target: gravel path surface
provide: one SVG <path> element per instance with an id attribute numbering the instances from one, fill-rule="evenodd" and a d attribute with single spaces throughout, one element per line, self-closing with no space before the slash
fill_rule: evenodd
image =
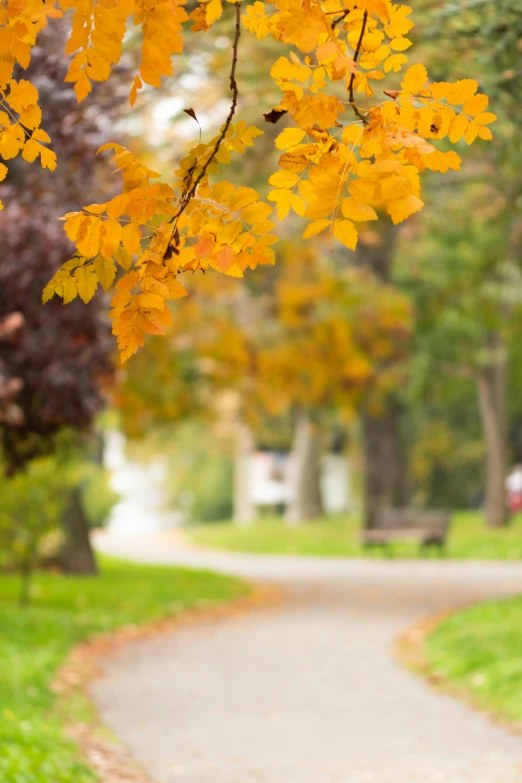
<path id="1" fill-rule="evenodd" d="M 205 552 L 184 547 L 172 536 L 125 538 L 99 537 L 96 545 L 103 551 L 144 562 L 203 566 L 283 586 L 284 599 L 280 605 L 219 621 L 181 628 L 170 635 L 129 644 L 119 655 L 107 662 L 105 676 L 91 690 L 104 720 L 128 746 L 134 756 L 157 783 L 522 783 L 522 741 L 452 698 L 436 692 L 403 669 L 390 653 L 395 636 L 409 625 L 431 613 L 475 601 L 522 592 L 522 563 L 324 559 L 303 557 L 239 555 Z"/>

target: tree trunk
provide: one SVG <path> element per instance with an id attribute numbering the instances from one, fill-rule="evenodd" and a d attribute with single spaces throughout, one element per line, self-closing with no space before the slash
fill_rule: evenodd
<path id="1" fill-rule="evenodd" d="M 299 411 L 296 418 L 294 441 L 292 452 L 292 467 L 290 479 L 290 498 L 286 509 L 285 518 L 288 524 L 295 525 L 308 521 L 316 519 L 322 515 L 323 511 L 320 489 L 320 431 L 307 412 Z"/>
<path id="2" fill-rule="evenodd" d="M 498 332 L 493 332 L 488 339 L 488 348 L 497 354 L 492 361 L 481 369 L 477 381 L 479 406 L 486 445 L 486 482 L 485 509 L 487 526 L 498 527 L 508 524 L 509 519 L 505 492 L 506 454 L 506 405 L 507 365 L 502 349 L 502 338 Z"/>
<path id="3" fill-rule="evenodd" d="M 250 479 L 251 465 L 251 457 L 254 446 L 253 436 L 249 427 L 241 422 L 237 422 L 234 467 L 234 523 L 244 526 L 251 524 L 255 517 L 255 509 L 251 499 L 251 483 Z"/>
<path id="4" fill-rule="evenodd" d="M 64 569 L 67 573 L 93 575 L 97 574 L 97 564 L 90 540 L 88 523 L 82 505 L 80 489 L 76 486 L 70 493 L 69 499 L 62 515 L 62 528 L 65 534 L 66 540 L 62 556 L 62 561 Z"/>
<path id="5" fill-rule="evenodd" d="M 377 526 L 380 509 L 387 507 L 403 507 L 408 504 L 409 494 L 407 461 L 401 431 L 402 407 L 396 400 L 388 399 L 386 410 L 380 415 L 374 415 L 367 411 L 363 412 L 362 420 L 364 463 L 365 468 L 364 473 L 364 528 L 371 529 Z"/>
<path id="6" fill-rule="evenodd" d="M 401 427 L 403 408 L 398 401 L 390 396 L 384 403 L 385 409 L 381 415 L 375 415 L 366 410 L 362 415 L 363 448 L 365 468 L 364 483 L 365 512 L 364 523 L 365 529 L 372 529 L 377 523 L 379 510 L 386 506 L 399 507 L 407 505 L 409 498 L 409 488 L 407 458 Z M 392 268 L 397 233 L 395 227 L 389 221 L 382 224 L 380 234 L 374 237 L 372 242 L 361 242 L 357 250 L 357 257 L 360 265 L 374 273 L 378 280 L 389 283 L 392 277 Z"/>

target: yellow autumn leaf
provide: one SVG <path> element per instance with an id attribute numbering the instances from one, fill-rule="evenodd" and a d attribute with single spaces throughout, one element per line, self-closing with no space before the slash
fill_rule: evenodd
<path id="1" fill-rule="evenodd" d="M 31 105 L 37 104 L 38 100 L 38 92 L 36 88 L 30 81 L 23 79 L 17 81 L 12 78 L 9 82 L 9 93 L 5 99 L 9 106 L 15 111 L 20 112 L 25 108 Z"/>
<path id="2" fill-rule="evenodd" d="M 428 74 L 426 68 L 421 64 L 415 64 L 406 71 L 401 85 L 403 90 L 409 93 L 416 94 L 425 87 L 428 80 Z"/>
<path id="3" fill-rule="evenodd" d="M 404 64 L 408 62 L 407 56 L 402 54 L 395 54 L 389 56 L 384 62 L 383 66 L 386 73 L 391 71 L 395 72 L 399 72 Z"/>
<path id="4" fill-rule="evenodd" d="M 273 65 L 270 71 L 270 76 L 274 79 L 284 79 L 288 80 L 292 79 L 301 82 L 307 82 L 311 74 L 311 69 L 307 66 L 292 63 L 285 57 L 280 57 Z"/>
<path id="5" fill-rule="evenodd" d="M 102 236 L 100 248 L 101 254 L 106 258 L 111 258 L 117 251 L 122 240 L 122 226 L 117 220 L 110 218 L 103 222 L 104 235 Z"/>
<path id="6" fill-rule="evenodd" d="M 458 141 L 463 138 L 465 132 L 469 124 L 469 119 L 463 114 L 461 114 L 456 116 L 451 125 L 449 133 L 449 138 L 452 143 L 456 143 Z"/>
<path id="7" fill-rule="evenodd" d="M 398 37 L 393 39 L 388 43 L 391 49 L 398 52 L 402 52 L 410 48 L 412 44 L 410 40 L 404 37 Z"/>
<path id="8" fill-rule="evenodd" d="M 275 187 L 280 188 L 291 188 L 299 181 L 299 177 L 298 173 L 281 170 L 276 172 L 269 177 L 268 182 Z"/>
<path id="9" fill-rule="evenodd" d="M 289 200 L 290 206 L 294 212 L 300 216 L 304 215 L 306 208 L 306 204 L 304 200 L 298 195 L 292 194 Z"/>
<path id="10" fill-rule="evenodd" d="M 189 294 L 179 281 L 175 277 L 171 277 L 167 279 L 166 278 L 165 282 L 169 290 L 169 296 L 168 298 L 172 300 L 185 297 Z"/>
<path id="11" fill-rule="evenodd" d="M 86 258 L 91 258 L 97 255 L 100 248 L 101 232 L 103 223 L 101 219 L 94 217 L 87 217 L 82 225 L 82 229 L 76 241 L 78 251 Z"/>
<path id="12" fill-rule="evenodd" d="M 134 223 L 128 223 L 122 227 L 122 240 L 125 250 L 132 255 L 139 255 L 141 252 L 141 239 L 142 237 L 140 227 Z"/>
<path id="13" fill-rule="evenodd" d="M 333 234 L 337 240 L 350 249 L 355 250 L 358 238 L 358 233 L 353 223 L 349 220 L 336 220 L 333 224 Z"/>
<path id="14" fill-rule="evenodd" d="M 488 96 L 482 94 L 478 94 L 470 98 L 464 103 L 463 108 L 463 113 L 471 117 L 474 117 L 484 112 L 488 105 L 489 101 Z"/>
<path id="15" fill-rule="evenodd" d="M 114 262 L 112 259 L 101 256 L 97 256 L 94 261 L 94 270 L 99 281 L 105 291 L 109 289 L 115 279 L 116 273 L 116 267 Z"/>
<path id="16" fill-rule="evenodd" d="M 487 125 L 497 120 L 497 116 L 493 113 L 489 112 L 485 112 L 480 114 L 474 118 L 474 122 L 478 125 Z"/>
<path id="17" fill-rule="evenodd" d="M 43 168 L 47 168 L 54 172 L 57 165 L 57 161 L 55 153 L 50 149 L 45 147 L 33 138 L 27 140 L 23 149 L 22 156 L 27 162 L 32 162 L 39 156 Z"/>
<path id="18" fill-rule="evenodd" d="M 85 220 L 87 226 L 88 217 L 81 212 L 74 213 L 70 213 L 65 222 L 64 229 L 67 236 L 71 241 L 75 242 L 78 238 L 82 230 L 83 224 Z"/>
<path id="19" fill-rule="evenodd" d="M 228 276 L 236 278 L 243 278 L 244 274 L 242 270 L 238 267 L 237 263 L 233 262 L 230 266 L 224 273 Z"/>
<path id="20" fill-rule="evenodd" d="M 468 124 L 468 126 L 465 133 L 464 138 L 468 146 L 474 142 L 478 135 L 479 126 L 473 121 Z"/>
<path id="21" fill-rule="evenodd" d="M 241 210 L 241 216 L 242 220 L 249 224 L 254 225 L 267 218 L 272 212 L 272 208 L 267 204 L 261 201 L 258 201 L 246 207 Z"/>
<path id="22" fill-rule="evenodd" d="M 275 143 L 276 147 L 281 150 L 290 148 L 300 143 L 305 135 L 305 131 L 299 128 L 287 128 L 276 138 Z"/>
<path id="23" fill-rule="evenodd" d="M 491 140 L 493 136 L 492 137 L 492 133 L 490 129 L 484 126 L 479 126 L 478 129 L 478 137 L 484 140 Z"/>
<path id="24" fill-rule="evenodd" d="M 82 102 L 92 90 L 92 84 L 85 71 L 82 71 L 79 77 L 74 86 L 74 89 L 78 102 Z"/>
<path id="25" fill-rule="evenodd" d="M 310 238 L 320 233 L 324 230 L 331 225 L 331 220 L 325 219 L 320 219 L 309 223 L 302 235 L 302 238 L 305 239 Z"/>
<path id="26" fill-rule="evenodd" d="M 115 259 L 121 268 L 125 271 L 129 271 L 132 265 L 133 261 L 132 256 L 124 247 L 120 247 L 115 255 Z"/>
<path id="27" fill-rule="evenodd" d="M 373 207 L 357 201 L 353 198 L 345 198 L 342 203 L 341 207 L 342 213 L 344 217 L 357 222 L 377 220 L 378 216 Z"/>
<path id="28" fill-rule="evenodd" d="M 462 104 L 471 99 L 474 95 L 478 87 L 477 81 L 473 79 L 462 79 L 454 83 L 446 85 L 446 98 L 448 103 L 456 105 Z"/>
<path id="29" fill-rule="evenodd" d="M 61 296 L 64 304 L 67 304 L 74 300 L 78 294 L 78 289 L 77 280 L 73 277 L 67 275 L 56 284 L 55 289 L 57 295 Z"/>
<path id="30" fill-rule="evenodd" d="M 206 4 L 205 11 L 206 23 L 210 26 L 216 21 L 221 18 L 223 11 L 221 0 L 211 0 Z"/>
<path id="31" fill-rule="evenodd" d="M 106 211 L 108 216 L 115 219 L 119 218 L 125 211 L 129 203 L 130 198 L 128 194 L 123 193 L 116 196 L 109 201 L 106 205 Z"/>
<path id="32" fill-rule="evenodd" d="M 394 224 L 398 224 L 416 212 L 420 211 L 423 208 L 424 204 L 419 198 L 413 195 L 411 195 L 401 198 L 393 199 L 387 202 L 386 207 Z"/>
<path id="33" fill-rule="evenodd" d="M 74 276 L 77 286 L 78 293 L 84 303 L 88 303 L 93 297 L 96 291 L 98 283 L 98 280 L 92 266 L 83 266 L 74 271 Z"/>

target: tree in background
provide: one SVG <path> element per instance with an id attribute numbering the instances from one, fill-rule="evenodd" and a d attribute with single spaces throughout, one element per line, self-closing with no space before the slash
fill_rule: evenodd
<path id="1" fill-rule="evenodd" d="M 521 269 L 520 254 L 522 227 L 518 205 L 521 194 L 521 115 L 515 87 L 519 66 L 522 17 L 512 3 L 485 1 L 464 6 L 426 2 L 420 15 L 423 55 L 437 79 L 459 79 L 471 68 L 484 89 L 496 90 L 497 130 L 492 145 L 468 152 L 466 169 L 452 175 L 451 187 L 431 187 L 423 229 L 407 232 L 397 255 L 398 280 L 415 300 L 418 316 L 412 372 L 414 390 L 422 390 L 421 397 L 409 396 L 411 433 L 422 442 L 423 434 L 432 431 L 436 442 L 442 445 L 442 421 L 445 417 L 456 439 L 449 461 L 435 457 L 433 476 L 435 483 L 430 490 L 425 476 L 420 493 L 436 504 L 477 501 L 482 494 L 488 524 L 493 527 L 507 523 L 504 482 L 509 458 L 507 436 L 509 430 L 508 409 L 514 414 L 515 401 L 508 404 L 509 366 L 513 367 L 514 329 L 519 317 Z M 480 444 L 480 433 L 465 412 L 475 406 L 481 421 L 484 449 Z M 436 420 L 431 431 L 427 416 L 429 409 Z M 453 473 L 469 480 L 454 481 Z M 480 463 L 481 450 L 484 455 L 484 469 Z"/>
<path id="2" fill-rule="evenodd" d="M 0 228 L 3 238 L 3 257 L 0 266 L 0 317 L 4 326 L 0 338 L 0 369 L 3 389 L 10 390 L 8 405 L 0 423 L 4 460 L 8 473 L 23 470 L 34 457 L 53 448 L 54 436 L 65 428 L 88 431 L 95 415 L 104 405 L 103 386 L 111 379 L 113 371 L 112 355 L 113 349 L 103 297 L 98 296 L 86 310 L 76 301 L 69 309 L 52 302 L 46 309 L 41 306 L 41 288 L 70 255 L 71 247 L 57 220 L 60 214 L 72 204 L 80 204 L 93 187 L 104 188 L 96 158 L 96 149 L 104 138 L 103 123 L 114 115 L 115 91 L 106 89 L 102 104 L 107 113 L 105 117 L 93 113 L 91 103 L 77 105 L 72 86 L 64 85 L 57 94 L 55 84 L 65 76 L 65 67 L 59 54 L 60 44 L 46 32 L 41 34 L 28 73 L 38 87 L 44 120 L 53 134 L 55 149 L 62 165 L 55 175 L 19 160 L 13 162 L 8 183 L 3 186 L 7 206 L 0 214 Z M 72 489 L 70 503 L 63 516 L 69 540 L 65 560 L 71 570 L 88 572 L 94 570 L 94 558 L 89 546 L 76 489 Z"/>
<path id="3" fill-rule="evenodd" d="M 236 400 L 235 433 L 235 514 L 237 521 L 246 522 L 253 516 L 248 500 L 248 481 L 245 470 L 255 443 L 264 438 L 267 422 L 292 418 L 294 431 L 294 495 L 286 517 L 293 524 L 320 516 L 319 464 L 325 427 L 340 418 L 351 419 L 367 394 L 372 393 L 375 406 L 401 379 L 399 365 L 407 348 L 411 314 L 406 300 L 391 287 L 378 282 L 369 272 L 345 268 L 324 258 L 324 244 L 283 243 L 280 264 L 260 282 L 257 277 L 250 287 L 230 280 L 227 297 L 222 289 L 218 298 L 210 280 L 202 278 L 195 284 L 190 304 L 176 319 L 169 340 L 156 342 L 129 367 L 116 399 L 132 429 L 137 421 L 149 428 L 155 421 L 178 420 L 190 415 L 221 416 L 220 400 L 232 391 Z M 175 381 L 169 381 L 175 369 Z"/>
<path id="4" fill-rule="evenodd" d="M 290 408 L 295 419 L 293 499 L 287 511 L 288 521 L 299 522 L 316 517 L 320 511 L 319 472 L 320 438 L 326 416 L 351 419 L 364 407 L 382 408 L 390 391 L 400 383 L 402 362 L 407 352 L 410 323 L 410 312 L 407 300 L 391 286 L 383 283 L 367 270 L 345 269 L 323 263 L 305 250 L 294 253 L 290 250 L 276 289 L 276 319 L 280 333 L 262 341 L 259 361 L 265 382 L 263 389 L 265 407 L 275 412 Z"/>

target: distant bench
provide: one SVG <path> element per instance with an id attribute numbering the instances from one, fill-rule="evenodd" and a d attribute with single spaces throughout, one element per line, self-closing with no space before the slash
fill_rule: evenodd
<path id="1" fill-rule="evenodd" d="M 362 542 L 364 546 L 371 546 L 376 545 L 386 547 L 395 541 L 418 541 L 421 550 L 431 546 L 437 546 L 442 554 L 449 528 L 450 512 L 446 511 L 422 511 L 406 508 L 404 509 L 384 509 L 379 513 L 376 527 L 362 532 Z"/>

